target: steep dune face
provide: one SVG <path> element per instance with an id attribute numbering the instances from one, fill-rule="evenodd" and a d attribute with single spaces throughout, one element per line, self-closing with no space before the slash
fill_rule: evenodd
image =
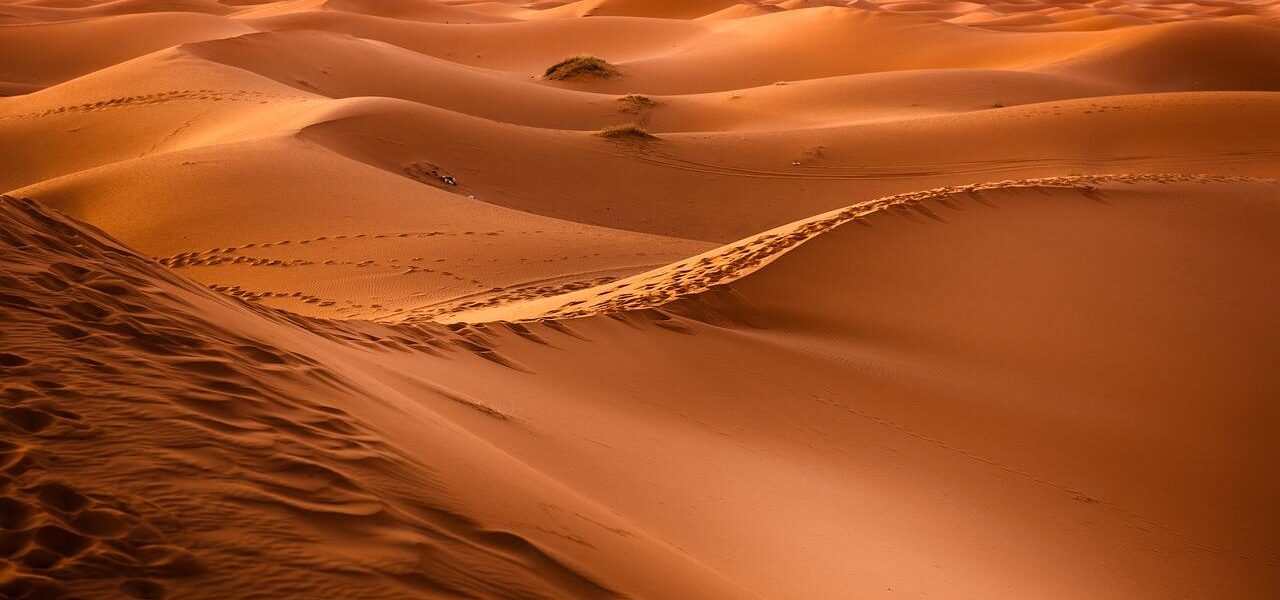
<path id="1" fill-rule="evenodd" d="M 424 362 L 486 361 L 466 339 L 439 327 L 388 327 L 315 321 L 257 309 L 202 288 L 86 227 L 27 200 L 0 198 L 1 315 L 4 319 L 3 386 L 3 554 L 6 568 L 0 588 L 7 597 L 243 597 L 246 584 L 258 595 L 333 597 L 615 598 L 618 583 L 657 596 L 738 597 L 733 587 L 599 506 L 527 467 L 432 410 L 431 401 L 482 407 L 440 389 L 425 386 L 390 388 L 350 367 L 396 353 Z M 584 558 L 600 567 L 640 559 L 668 580 L 640 582 L 634 572 L 609 585 L 575 562 Z M 565 558 L 562 550 L 586 547 L 597 557 Z M 534 541 L 506 527 L 532 531 L 549 542 Z"/>
<path id="2" fill-rule="evenodd" d="M 1114 81 L 1125 81 L 1156 91 L 1199 89 L 1234 90 L 1260 89 L 1275 90 L 1280 88 L 1280 57 L 1280 28 L 1228 22 L 1192 22 L 1168 24 L 1114 39 L 1085 56 L 1069 59 L 1054 69 Z M 1180 66 L 1174 72 L 1159 68 L 1170 61 Z"/>
<path id="3" fill-rule="evenodd" d="M 635 0 L 0 0 L 0 243 L 0 598 L 358 598 L 827 600 L 907 596 L 983 600 L 1201 598 L 1270 600 L 1280 595 L 1277 459 L 1280 265 L 1280 2 L 1147 1 Z"/>
<path id="4" fill-rule="evenodd" d="M 243 584 L 225 569 L 258 579 L 261 592 L 382 596 L 456 585 L 434 581 L 411 562 L 385 564 L 371 571 L 319 573 L 325 564 L 342 564 L 348 552 L 382 553 L 377 529 L 395 527 L 403 552 L 428 541 L 403 526 L 416 520 L 427 535 L 464 549 L 468 543 L 447 530 L 466 523 L 462 517 L 421 505 L 404 514 L 385 505 L 386 497 L 370 490 L 358 473 L 407 474 L 413 464 L 355 422 L 333 399 L 353 389 L 348 379 L 270 341 L 283 320 L 240 307 L 168 273 L 106 239 L 32 203 L 4 197 L 0 208 L 5 275 L 3 282 L 6 483 L 5 516 L 6 597 L 55 597 L 59 591 L 95 597 L 163 597 L 165 590 L 229 598 Z M 427 490 L 435 486 L 420 476 L 404 483 Z M 332 550 L 325 551 L 316 536 L 329 535 Z M 331 397 L 322 405 L 309 400 L 319 394 Z M 257 538 L 252 547 L 236 541 Z M 225 536 L 229 524 L 239 536 Z"/>

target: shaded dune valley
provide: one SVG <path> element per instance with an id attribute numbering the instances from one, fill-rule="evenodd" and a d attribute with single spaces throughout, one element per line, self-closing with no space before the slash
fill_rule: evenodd
<path id="1" fill-rule="evenodd" d="M 1280 587 L 1280 1 L 1140 0 L 0 0 L 0 600 L 393 600 L 1276 600 Z"/>

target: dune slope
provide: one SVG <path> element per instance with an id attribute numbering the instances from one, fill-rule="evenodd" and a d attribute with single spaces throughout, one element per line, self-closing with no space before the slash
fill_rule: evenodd
<path id="1" fill-rule="evenodd" d="M 1277 354 L 1274 263 L 1280 190 L 1275 182 L 1203 177 L 1120 177 L 1022 181 L 945 189 L 880 200 L 781 228 L 648 274 L 555 299 L 520 302 L 455 315 L 463 320 L 517 319 L 558 348 L 501 347 L 503 354 L 541 376 L 570 377 L 560 363 L 568 354 L 604 378 L 556 385 L 574 398 L 621 397 L 630 414 L 614 419 L 614 436 L 599 421 L 612 410 L 577 402 L 572 410 L 592 415 L 588 426 L 533 401 L 521 408 L 589 436 L 623 459 L 645 461 L 644 481 L 665 480 L 663 500 L 682 493 L 690 508 L 681 516 L 615 491 L 611 501 L 662 522 L 682 547 L 735 553 L 711 564 L 768 597 L 827 597 L 894 592 L 959 597 L 1163 597 L 1181 594 L 1261 599 L 1277 589 L 1276 521 L 1268 510 L 1280 493 L 1266 467 L 1276 450 L 1268 432 L 1278 416 L 1269 398 L 1280 383 L 1269 365 Z M 601 495 L 616 487 L 609 460 L 556 452 L 544 460 L 568 477 L 590 478 Z"/>
<path id="2" fill-rule="evenodd" d="M 5 597 L 242 597 L 249 581 L 256 596 L 333 597 L 615 598 L 615 589 L 562 552 L 587 547 L 600 567 L 642 557 L 669 580 L 640 582 L 635 572 L 623 578 L 646 594 L 735 597 L 734 587 L 618 517 L 432 411 L 428 397 L 491 418 L 501 414 L 439 388 L 416 386 L 416 400 L 397 407 L 379 380 L 350 370 L 347 360 L 374 364 L 390 351 L 426 361 L 489 361 L 473 344 L 442 327 L 389 327 L 317 321 L 263 310 L 206 290 L 123 247 L 104 235 L 27 200 L 4 197 L 0 203 L 0 241 L 4 244 L 0 305 L 6 325 L 3 331 L 4 538 Z M 485 471 L 484 481 L 466 476 Z"/>
<path id="3" fill-rule="evenodd" d="M 395 325 L 310 320 L 246 305 L 206 291 L 97 233 L 29 201 L 5 200 L 7 259 L 5 287 L 7 424 L 14 438 L 9 466 L 18 586 L 64 586 L 74 591 L 165 587 L 196 598 L 251 575 L 297 593 L 382 597 L 387 594 L 552 597 L 834 597 L 890 587 L 916 593 L 1047 598 L 1159 596 L 1182 591 L 1262 599 L 1278 584 L 1277 522 L 1266 516 L 1280 494 L 1266 470 L 1276 414 L 1266 401 L 1274 380 L 1275 280 L 1267 276 L 1280 215 L 1275 182 L 1203 177 L 1098 177 L 989 184 L 884 199 L 788 226 L 637 278 L 555 299 L 564 304 L 519 324 Z M 641 577 L 622 556 L 645 556 L 647 568 L 668 568 L 671 579 Z M 547 301 L 515 298 L 501 316 L 508 322 Z M 326 562 L 365 565 L 318 579 L 309 573 Z M 169 483 L 156 483 L 148 456 L 162 456 Z M 87 466 L 70 470 L 47 461 L 61 455 Z M 150 379 L 121 396 L 120 382 Z M 251 543 L 257 560 L 239 567 Z M 809 518 L 779 520 L 803 507 Z M 637 465 L 625 477 L 613 465 Z"/>
<path id="4" fill-rule="evenodd" d="M 1280 1 L 984 0 L 0 0 L 0 598 L 839 600 L 850 598 L 1271 600 L 1280 596 L 1280 443 L 1280 374 Z"/>

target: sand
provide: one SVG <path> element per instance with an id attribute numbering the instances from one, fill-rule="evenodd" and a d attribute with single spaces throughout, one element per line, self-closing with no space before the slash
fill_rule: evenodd
<path id="1" fill-rule="evenodd" d="M 0 598 L 562 598 L 835 600 L 849 598 L 1270 600 L 1280 595 L 1280 444 L 1280 371 L 1280 3 L 1252 2 L 561 0 L 0 0 L 0 549 Z M 547 78 L 548 66 L 582 53 L 608 61 L 599 71 Z"/>

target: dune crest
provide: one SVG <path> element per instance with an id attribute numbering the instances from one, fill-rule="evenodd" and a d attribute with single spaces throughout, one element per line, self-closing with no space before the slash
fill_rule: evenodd
<path id="1" fill-rule="evenodd" d="M 615 282 L 558 296 L 538 296 L 533 302 L 479 309 L 473 304 L 458 305 L 432 317 L 443 322 L 471 321 L 516 321 L 576 318 L 619 311 L 651 309 L 731 283 L 765 266 L 791 249 L 831 230 L 852 223 L 866 224 L 865 218 L 875 213 L 890 212 L 911 218 L 947 222 L 945 216 L 939 214 L 939 208 L 960 210 L 965 200 L 983 203 L 984 192 L 1029 189 L 1040 191 L 1069 190 L 1102 203 L 1101 184 L 1171 183 L 1179 182 L 1228 183 L 1254 182 L 1250 178 L 1195 175 L 1126 175 L 1074 176 L 993 182 L 941 188 L 896 195 L 864 202 L 776 228 L 670 265 Z M 1257 182 L 1274 183 L 1270 179 Z"/>

